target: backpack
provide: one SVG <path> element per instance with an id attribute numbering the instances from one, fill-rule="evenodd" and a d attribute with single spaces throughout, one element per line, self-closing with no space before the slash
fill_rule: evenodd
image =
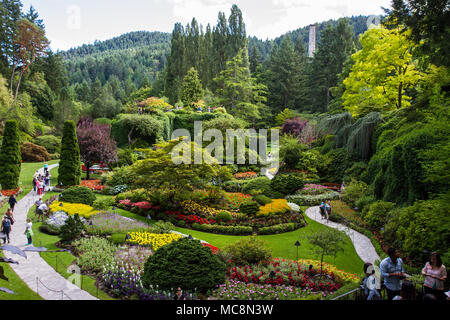
<path id="1" fill-rule="evenodd" d="M 4 229 L 9 229 L 11 228 L 11 224 L 9 220 L 10 219 L 6 219 L 5 221 L 4 219 L 2 224 Z"/>

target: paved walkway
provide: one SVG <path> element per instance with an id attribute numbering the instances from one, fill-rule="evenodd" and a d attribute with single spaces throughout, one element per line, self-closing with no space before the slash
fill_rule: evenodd
<path id="1" fill-rule="evenodd" d="M 369 238 L 362 234 L 341 224 L 330 221 L 327 224 L 326 219 L 321 219 L 320 210 L 318 206 L 306 209 L 306 214 L 309 218 L 317 222 L 332 228 L 345 232 L 350 238 L 354 246 L 357 253 L 364 262 L 369 262 L 374 264 L 375 260 L 380 260 L 380 258 L 371 242 Z"/>
<path id="2" fill-rule="evenodd" d="M 44 259 L 42 259 L 38 252 L 26 252 L 27 259 L 8 251 L 4 251 L 5 256 L 19 262 L 19 264 L 9 264 L 16 273 L 33 291 L 37 292 L 40 296 L 46 300 L 99 300 L 82 289 L 71 283 L 54 270 Z M 14 212 L 15 223 L 10 234 L 11 241 L 10 245 L 16 246 L 22 249 L 26 248 L 27 239 L 24 233 L 26 226 L 26 219 L 29 210 L 37 199 L 36 193 L 32 191 L 17 203 Z M 57 166 L 57 164 L 49 166 L 49 170 Z M 43 174 L 43 168 L 39 170 Z"/>

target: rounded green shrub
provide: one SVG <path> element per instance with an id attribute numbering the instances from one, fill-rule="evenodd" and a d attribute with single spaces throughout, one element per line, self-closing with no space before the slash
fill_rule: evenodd
<path id="1" fill-rule="evenodd" d="M 86 187 L 80 186 L 75 186 L 67 189 L 62 192 L 62 194 L 61 201 L 65 202 L 74 203 L 81 203 L 86 204 L 92 206 L 94 202 L 95 200 L 96 202 L 96 197 L 92 190 Z"/>
<path id="2" fill-rule="evenodd" d="M 226 211 L 222 211 L 218 213 L 215 218 L 216 220 L 217 221 L 228 222 L 232 220 L 232 217 L 230 213 Z"/>
<path id="3" fill-rule="evenodd" d="M 185 227 L 186 223 L 184 220 L 180 220 L 178 221 L 177 222 L 177 226 L 180 227 Z"/>
<path id="4" fill-rule="evenodd" d="M 254 216 L 259 210 L 259 206 L 257 202 L 250 201 L 246 201 L 242 203 L 239 208 L 240 212 L 248 216 Z"/>
<path id="5" fill-rule="evenodd" d="M 179 286 L 188 291 L 193 291 L 196 289 L 203 292 L 216 287 L 216 285 L 224 283 L 226 274 L 226 265 L 215 256 L 210 249 L 205 247 L 197 240 L 191 240 L 184 238 L 162 247 L 155 252 L 154 255 L 149 257 L 145 264 L 142 280 L 144 287 L 148 288 L 152 285 L 158 285 L 160 289 L 168 290 Z"/>
<path id="6" fill-rule="evenodd" d="M 271 184 L 271 188 L 276 191 L 285 195 L 293 194 L 297 191 L 303 189 L 304 183 L 302 177 L 298 175 L 294 174 L 278 174 L 272 179 Z"/>
<path id="7" fill-rule="evenodd" d="M 259 177 L 248 181 L 242 189 L 242 193 L 247 194 L 255 195 L 256 194 L 263 194 L 269 197 L 271 197 L 273 191 L 271 187 L 271 181 L 269 178 L 265 177 Z"/>
<path id="8" fill-rule="evenodd" d="M 40 136 L 34 139 L 34 143 L 37 145 L 44 147 L 51 154 L 60 153 L 61 145 L 61 138 L 59 138 L 53 135 L 43 135 L 45 136 Z"/>
<path id="9" fill-rule="evenodd" d="M 388 215 L 390 211 L 394 208 L 395 204 L 390 202 L 377 201 L 368 206 L 367 211 L 365 215 L 365 220 L 371 228 L 375 229 L 379 229 L 383 227 L 387 222 Z"/>
<path id="10" fill-rule="evenodd" d="M 263 206 L 272 202 L 272 201 L 273 200 L 268 197 L 264 195 L 258 195 L 254 197 L 254 199 L 259 205 Z"/>
<path id="11" fill-rule="evenodd" d="M 109 208 L 115 204 L 115 202 L 113 198 L 111 198 L 107 197 L 109 198 L 104 198 L 98 199 L 93 202 L 93 205 L 94 209 L 101 210 L 108 210 Z"/>
<path id="12" fill-rule="evenodd" d="M 0 150 L 0 162 L 1 166 L 0 175 L 0 182 L 2 190 L 14 190 L 18 188 L 18 185 L 21 168 L 21 152 L 19 138 L 19 130 L 17 121 L 13 120 L 10 120 L 5 122 L 5 127 L 3 133 L 2 144 Z"/>
<path id="13" fill-rule="evenodd" d="M 230 255 L 232 260 L 233 264 L 242 265 L 255 264 L 262 263 L 268 261 L 272 257 L 270 249 L 267 246 L 266 242 L 253 236 L 252 236 L 237 241 L 227 246 L 223 249 L 226 253 Z"/>

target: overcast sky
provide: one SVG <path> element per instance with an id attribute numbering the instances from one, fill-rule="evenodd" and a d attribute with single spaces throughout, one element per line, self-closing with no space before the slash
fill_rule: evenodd
<path id="1" fill-rule="evenodd" d="M 217 22 L 218 11 L 223 11 L 228 18 L 232 4 L 237 4 L 243 13 L 248 35 L 257 37 L 261 39 L 272 39 L 292 30 L 314 23 L 347 16 L 358 15 L 378 15 L 383 14 L 381 7 L 389 8 L 392 0 L 22 0 L 26 12 L 31 4 L 35 7 L 46 26 L 46 31 L 53 50 L 64 50 L 97 40 L 105 40 L 128 32 L 141 30 L 171 32 L 175 23 L 180 22 L 184 25 L 191 21 L 194 16 L 205 27 L 209 22 L 213 27 Z"/>

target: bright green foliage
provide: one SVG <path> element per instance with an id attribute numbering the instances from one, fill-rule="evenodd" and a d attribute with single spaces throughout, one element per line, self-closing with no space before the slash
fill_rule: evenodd
<path id="1" fill-rule="evenodd" d="M 296 174 L 278 174 L 272 179 L 271 184 L 272 189 L 281 193 L 285 195 L 289 195 L 293 194 L 297 191 L 303 189 L 304 183 L 302 177 Z"/>
<path id="2" fill-rule="evenodd" d="M 116 140 L 119 146 L 123 146 L 127 145 L 130 146 L 140 143 L 142 147 L 148 147 L 161 139 L 163 135 L 163 123 L 157 120 L 154 116 L 150 115 L 124 114 L 120 114 L 112 123 L 111 134 L 115 141 Z"/>
<path id="3" fill-rule="evenodd" d="M 273 200 L 268 197 L 264 195 L 258 195 L 254 197 L 254 200 L 259 204 L 262 206 L 263 206 L 272 202 L 272 201 Z"/>
<path id="4" fill-rule="evenodd" d="M 314 252 L 321 257 L 321 274 L 322 272 L 322 268 L 323 260 L 324 256 L 331 256 L 336 257 L 337 253 L 344 250 L 345 238 L 342 232 L 328 228 L 324 230 L 307 236 L 310 243 L 315 247 Z"/>
<path id="5" fill-rule="evenodd" d="M 77 259 L 77 265 L 81 267 L 83 270 L 87 270 L 91 271 L 98 272 L 102 271 L 104 265 L 111 264 L 114 260 L 114 256 L 118 248 L 108 240 L 104 238 L 93 237 L 91 238 L 85 238 L 78 240 L 73 243 L 73 247 L 80 255 Z"/>
<path id="6" fill-rule="evenodd" d="M 215 218 L 216 221 L 220 221 L 227 222 L 232 220 L 232 217 L 230 213 L 226 211 L 222 211 L 218 213 Z"/>
<path id="7" fill-rule="evenodd" d="M 267 246 L 266 242 L 256 237 L 252 236 L 237 241 L 225 247 L 223 250 L 230 255 L 233 264 L 240 265 L 245 265 L 263 263 L 269 261 L 272 255 L 270 250 Z"/>
<path id="8" fill-rule="evenodd" d="M 53 135 L 44 135 L 36 138 L 35 137 L 34 143 L 40 146 L 45 147 L 47 151 L 51 154 L 60 152 L 61 144 L 61 139 Z"/>
<path id="9" fill-rule="evenodd" d="M 255 216 L 256 214 L 259 210 L 259 206 L 257 202 L 250 201 L 246 201 L 246 202 L 241 203 L 239 207 L 239 211 L 244 214 L 248 216 Z"/>
<path id="10" fill-rule="evenodd" d="M 348 186 L 347 185 L 343 193 L 342 200 L 352 205 L 354 205 L 357 200 L 364 195 L 364 194 L 367 190 L 368 187 L 366 183 L 352 179 Z"/>
<path id="11" fill-rule="evenodd" d="M 75 203 L 81 203 L 92 206 L 92 205 L 96 199 L 96 197 L 92 190 L 86 187 L 82 186 L 73 186 L 63 191 L 61 200 L 64 202 Z"/>
<path id="12" fill-rule="evenodd" d="M 382 27 L 375 27 L 368 30 L 360 39 L 363 48 L 352 56 L 355 63 L 349 76 L 344 82 L 346 89 L 343 96 L 345 108 L 355 117 L 361 117 L 373 111 L 389 111 L 410 106 L 411 97 L 406 94 L 407 89 L 415 86 L 422 76 L 413 63 L 411 51 L 414 47 L 413 41 L 409 40 L 410 31 L 402 32 L 399 28 L 389 29 Z"/>
<path id="13" fill-rule="evenodd" d="M 263 194 L 268 197 L 271 197 L 273 192 L 270 185 L 271 185 L 271 181 L 269 178 L 265 177 L 259 177 L 249 181 L 242 189 L 243 194 L 252 194 L 254 195 L 259 194 Z"/>
<path id="14" fill-rule="evenodd" d="M 20 146 L 18 125 L 17 121 L 11 120 L 6 122 L 3 134 L 2 143 L 0 150 L 0 161 L 2 168 L 0 171 L 0 182 L 2 190 L 8 190 L 17 189 L 18 185 L 21 168 L 21 150 Z"/>
<path id="15" fill-rule="evenodd" d="M 143 187 L 169 187 L 181 190 L 190 190 L 209 186 L 213 178 L 219 179 L 229 179 L 231 174 L 226 167 L 222 168 L 205 150 L 198 146 L 193 142 L 189 143 L 180 138 L 168 142 L 164 142 L 156 145 L 156 150 L 145 150 L 146 154 L 146 159 L 138 161 L 130 167 L 130 173 L 134 178 L 134 184 Z M 194 164 L 195 153 L 203 157 L 201 164 Z"/>
<path id="16" fill-rule="evenodd" d="M 184 105 L 185 106 L 191 106 L 193 102 L 197 102 L 203 98 L 204 93 L 201 82 L 198 77 L 198 73 L 196 69 L 191 68 L 186 75 L 183 80 L 180 98 Z"/>
<path id="17" fill-rule="evenodd" d="M 281 141 L 280 154 L 280 158 L 286 167 L 290 169 L 295 169 L 298 163 L 301 156 L 302 151 L 302 147 L 299 142 L 297 138 L 289 136 L 284 136 Z"/>
<path id="18" fill-rule="evenodd" d="M 275 118 L 275 124 L 278 126 L 282 126 L 287 119 L 291 119 L 295 116 L 293 111 L 287 108 L 286 108 L 278 114 L 277 115 Z"/>
<path id="19" fill-rule="evenodd" d="M 369 205 L 365 211 L 364 219 L 372 229 L 377 230 L 381 228 L 386 224 L 388 215 L 390 211 L 394 208 L 395 204 L 390 202 L 377 201 Z"/>
<path id="20" fill-rule="evenodd" d="M 75 123 L 72 121 L 66 121 L 64 125 L 63 138 L 62 136 L 61 152 L 60 161 L 58 171 L 59 172 L 58 179 L 58 184 L 62 184 L 64 186 L 70 186 L 79 185 L 81 182 L 81 170 L 80 153 L 76 131 Z"/>
<path id="21" fill-rule="evenodd" d="M 184 290 L 189 291 L 193 291 L 196 289 L 201 292 L 205 292 L 209 289 L 213 289 L 216 285 L 221 284 L 225 281 L 226 269 L 226 265 L 215 256 L 209 248 L 203 247 L 200 241 L 185 238 L 173 242 L 160 248 L 151 256 L 150 256 L 145 264 L 142 280 L 144 287 L 148 288 L 152 285 L 154 286 L 158 285 L 161 289 L 168 290 L 172 288 L 180 287 Z"/>

